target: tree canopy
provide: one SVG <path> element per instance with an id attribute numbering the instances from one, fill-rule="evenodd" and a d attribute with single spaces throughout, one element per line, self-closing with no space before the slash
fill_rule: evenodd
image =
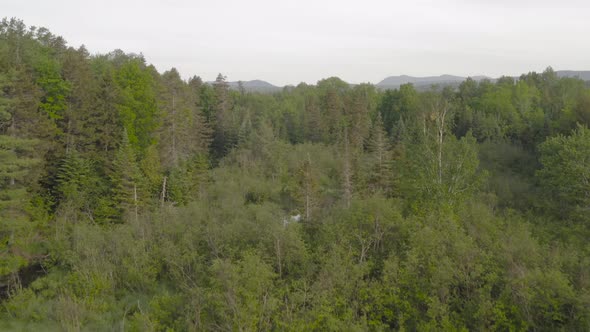
<path id="1" fill-rule="evenodd" d="M 245 331 L 262 330 L 322 331 L 445 330 L 556 330 L 581 331 L 590 329 L 590 88 L 579 79 L 558 78 L 553 70 L 478 82 L 469 78 L 458 87 L 434 87 L 424 92 L 409 84 L 384 92 L 370 84 L 350 85 L 335 77 L 270 93 L 256 93 L 232 89 L 222 73 L 210 84 L 195 76 L 185 80 L 175 68 L 160 73 L 140 55 L 119 51 L 93 56 L 83 47 L 73 48 L 44 28 L 30 28 L 15 18 L 0 21 L 0 314 L 0 330 Z"/>

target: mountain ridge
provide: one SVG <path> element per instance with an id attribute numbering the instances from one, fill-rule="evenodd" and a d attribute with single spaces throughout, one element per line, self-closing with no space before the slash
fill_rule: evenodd
<path id="1" fill-rule="evenodd" d="M 400 75 L 389 76 L 374 85 L 380 89 L 395 89 L 400 87 L 401 85 L 411 83 L 417 88 L 424 89 L 433 85 L 448 86 L 457 86 L 470 77 L 476 81 L 487 80 L 494 81 L 498 79 L 484 75 L 466 76 L 468 77 L 446 74 L 435 76 L 412 76 L 404 74 Z M 278 86 L 261 79 L 255 79 L 246 81 L 231 81 L 226 83 L 232 90 L 240 90 L 240 82 L 246 92 L 262 92 L 271 93 L 280 91 L 285 87 L 293 85 Z M 566 77 L 573 78 L 578 78 L 586 81 L 590 81 L 590 70 L 558 70 L 556 73 L 558 77 L 562 78 Z M 207 84 L 213 84 L 215 81 L 208 81 Z M 349 83 L 352 86 L 357 84 Z M 519 76 L 513 77 L 517 79 Z"/>
<path id="2" fill-rule="evenodd" d="M 241 82 L 243 89 L 247 92 L 276 92 L 282 90 L 283 87 L 276 86 L 266 81 L 258 79 L 243 81 L 234 81 L 226 82 L 231 90 L 239 90 Z M 207 84 L 214 84 L 216 81 L 208 81 Z"/>

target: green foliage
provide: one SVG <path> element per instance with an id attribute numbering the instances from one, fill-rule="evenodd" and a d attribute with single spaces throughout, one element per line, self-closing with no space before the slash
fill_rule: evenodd
<path id="1" fill-rule="evenodd" d="M 560 135 L 549 139 L 540 145 L 540 161 L 544 167 L 536 173 L 547 194 L 555 204 L 556 212 L 565 218 L 573 218 L 588 222 L 588 211 L 590 207 L 590 130 L 582 126 L 578 126 L 568 137 Z"/>
<path id="2" fill-rule="evenodd" d="M 41 62 L 37 63 L 35 68 L 39 77 L 36 82 L 43 91 L 44 95 L 39 106 L 41 110 L 45 112 L 51 119 L 55 120 L 63 118 L 66 107 L 66 97 L 69 93 L 71 89 L 69 82 L 65 81 L 61 78 L 59 64 L 53 59 L 42 59 Z"/>
<path id="3" fill-rule="evenodd" d="M 553 70 L 491 81 L 466 80 L 459 87 L 419 91 L 409 83 L 396 90 L 380 91 L 368 83 L 352 86 L 334 77 L 268 94 L 232 90 L 221 73 L 213 85 L 194 77 L 185 82 L 174 68 L 161 74 L 141 56 L 117 51 L 92 57 L 84 48 L 67 48 L 65 42 L 45 29 L 27 28 L 20 20 L 0 21 L 0 278 L 0 330 L 263 331 L 507 330 L 552 330 L 585 331 L 590 327 L 590 228 L 588 222 L 590 163 L 589 90 L 580 79 L 559 79 Z"/>
<path id="4" fill-rule="evenodd" d="M 73 151 L 66 155 L 57 175 L 58 189 L 61 195 L 59 213 L 62 217 L 71 220 L 71 222 L 87 219 L 95 220 L 100 217 L 100 212 L 97 216 L 97 210 L 100 210 L 101 198 L 108 193 L 108 188 L 106 184 L 96 171 L 94 163 L 87 159 L 82 158 L 77 152 Z"/>
<path id="5" fill-rule="evenodd" d="M 159 125 L 159 117 L 154 89 L 154 80 L 149 68 L 146 68 L 142 58 L 138 58 L 130 57 L 118 67 L 115 73 L 115 81 L 119 90 L 119 100 L 117 107 L 123 127 L 127 132 L 129 142 L 136 152 L 141 154 L 149 146 L 154 142 L 151 134 Z"/>
<path id="6" fill-rule="evenodd" d="M 171 171 L 169 180 L 168 195 L 167 199 L 175 203 L 184 204 L 198 199 L 204 195 L 209 179 L 208 171 L 209 163 L 206 156 L 202 154 L 198 154 L 193 157 L 184 161 L 177 167 Z"/>
<path id="7" fill-rule="evenodd" d="M 115 205 L 119 211 L 119 218 L 122 214 L 134 212 L 137 215 L 140 203 L 140 200 L 144 201 L 148 198 L 144 196 L 146 193 L 141 191 L 140 182 L 141 173 L 137 164 L 136 154 L 125 131 L 124 134 L 124 139 L 115 155 L 113 162 L 113 173 L 111 177 L 113 200 Z"/>

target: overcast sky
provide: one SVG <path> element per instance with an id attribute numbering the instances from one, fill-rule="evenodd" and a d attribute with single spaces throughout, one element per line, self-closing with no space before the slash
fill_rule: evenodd
<path id="1" fill-rule="evenodd" d="M 261 79 L 280 85 L 304 82 L 313 83 L 322 78 L 337 76 L 351 83 L 369 82 L 377 83 L 387 76 L 404 74 L 418 76 L 447 74 L 499 76 L 503 74 L 514 75 L 530 71 L 541 71 L 549 65 L 556 69 L 590 70 L 590 0 L 442 0 L 436 1 L 352 0 L 296 0 L 292 1 L 270 0 L 151 0 L 135 1 L 113 0 L 0 0 L 0 17 L 18 17 L 28 25 L 48 27 L 54 34 L 63 36 L 71 46 L 85 45 L 91 53 L 105 53 L 118 48 L 128 52 L 140 53 L 161 72 L 175 66 L 184 77 L 199 75 L 205 80 L 213 80 L 220 71 L 231 81 Z"/>

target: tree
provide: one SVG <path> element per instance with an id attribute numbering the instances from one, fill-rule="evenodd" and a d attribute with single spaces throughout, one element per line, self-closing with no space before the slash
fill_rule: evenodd
<path id="1" fill-rule="evenodd" d="M 353 194 L 353 179 L 354 175 L 352 163 L 353 163 L 352 158 L 353 159 L 350 146 L 350 141 L 348 133 L 348 127 L 344 127 L 344 133 L 342 142 L 343 146 L 342 167 L 342 181 L 343 195 L 345 202 L 346 207 L 349 208 L 350 206 Z"/>
<path id="2" fill-rule="evenodd" d="M 590 208 L 590 129 L 579 125 L 569 136 L 560 135 L 548 139 L 539 146 L 540 160 L 543 167 L 537 172 L 537 176 L 547 195 L 555 205 L 555 212 L 562 218 L 571 218 L 578 220 L 587 221 Z"/>
<path id="3" fill-rule="evenodd" d="M 119 114 L 120 90 L 115 80 L 115 69 L 112 63 L 109 62 L 107 57 L 96 57 L 91 59 L 91 64 L 95 83 L 94 100 L 89 113 L 85 121 L 84 130 L 91 141 L 91 146 L 88 148 L 93 150 L 93 155 L 107 165 L 112 159 L 113 155 L 123 138 L 123 124 L 121 115 Z"/>
<path id="4" fill-rule="evenodd" d="M 391 145 L 387 133 L 384 128 L 381 113 L 377 113 L 376 118 L 372 126 L 370 135 L 367 144 L 367 148 L 369 155 L 368 182 L 371 191 L 375 192 L 379 191 L 387 195 L 391 191 L 393 176 L 391 149 Z"/>
<path id="5" fill-rule="evenodd" d="M 442 94 L 431 92 L 425 96 L 425 109 L 422 115 L 423 133 L 426 136 L 432 134 L 427 131 L 427 122 L 433 122 L 434 140 L 436 147 L 436 161 L 437 165 L 436 169 L 436 178 L 439 184 L 442 184 L 443 178 L 443 148 L 445 137 L 446 139 L 449 117 L 449 113 L 451 110 L 450 102 Z"/>
<path id="6" fill-rule="evenodd" d="M 65 101 L 66 105 L 63 116 L 58 123 L 63 134 L 63 144 L 67 153 L 73 150 L 85 152 L 94 150 L 93 139 L 89 134 L 86 122 L 89 118 L 96 98 L 96 81 L 93 74 L 88 52 L 83 46 L 78 50 L 69 47 L 64 56 L 62 72 L 65 79 L 70 85 L 70 91 L 67 95 Z"/>
<path id="7" fill-rule="evenodd" d="M 18 278 L 17 271 L 28 264 L 33 258 L 31 251 L 35 244 L 43 242 L 38 236 L 36 224 L 32 223 L 28 208 L 29 204 L 32 200 L 32 196 L 28 190 L 35 181 L 35 177 L 31 178 L 32 169 L 41 161 L 33 157 L 33 151 L 37 145 L 37 141 L 17 138 L 4 135 L 0 135 L 0 259 L 0 285 L 8 288 L 8 295 L 12 294 L 10 288 L 15 281 L 18 285 L 18 280 L 6 281 L 6 275 Z"/>
<path id="8" fill-rule="evenodd" d="M 0 186 L 2 194 L 0 201 L 0 206 L 3 215 L 10 217 L 17 217 L 23 214 L 23 208 L 28 198 L 27 191 L 27 187 L 32 184 L 33 179 L 30 176 L 32 168 L 40 163 L 40 159 L 34 157 L 34 151 L 39 141 L 28 139 L 22 139 L 0 134 Z"/>
<path id="9" fill-rule="evenodd" d="M 229 85 L 226 81 L 226 77 L 220 74 L 219 74 L 214 84 L 215 99 L 216 103 L 214 109 L 214 133 L 212 145 L 213 153 L 218 158 L 226 154 L 237 142 L 236 120 L 232 111 L 232 107 L 230 97 Z"/>
<path id="10" fill-rule="evenodd" d="M 209 160 L 205 154 L 196 154 L 190 158 L 182 161 L 179 166 L 174 169 L 170 172 L 168 196 L 164 197 L 165 199 L 178 204 L 186 204 L 198 200 L 204 196 L 207 184 L 209 180 L 208 176 Z"/>
<path id="11" fill-rule="evenodd" d="M 420 99 L 418 93 L 412 84 L 408 83 L 400 86 L 399 90 L 389 90 L 385 92 L 381 99 L 378 109 L 382 116 L 385 128 L 389 134 L 393 136 L 392 130 L 402 119 L 409 120 L 419 115 L 420 103 Z"/>
<path id="12" fill-rule="evenodd" d="M 118 211 L 118 217 L 122 217 L 126 213 L 132 213 L 137 221 L 140 205 L 140 201 L 145 198 L 140 190 L 140 173 L 137 163 L 135 150 L 133 148 L 126 132 L 124 132 L 123 139 L 119 148 L 115 155 L 113 163 L 113 172 L 111 179 L 113 186 L 113 200 Z"/>
<path id="13" fill-rule="evenodd" d="M 91 160 L 84 158 L 76 150 L 69 150 L 59 167 L 58 174 L 56 175 L 58 184 L 57 189 L 60 195 L 60 205 L 57 210 L 58 214 L 63 218 L 66 223 L 75 223 L 81 220 L 86 220 L 97 221 L 97 210 L 101 209 L 100 205 L 103 201 L 103 197 L 109 193 L 105 181 L 100 178 L 96 171 L 95 165 Z"/>
<path id="14" fill-rule="evenodd" d="M 39 107 L 40 111 L 46 114 L 54 121 L 63 119 L 67 106 L 66 98 L 71 93 L 71 84 L 62 78 L 61 73 L 61 64 L 53 58 L 43 58 L 42 56 L 34 66 L 37 86 L 39 86 L 43 92 L 40 100 Z"/>
<path id="15" fill-rule="evenodd" d="M 334 142 L 338 140 L 338 136 L 341 132 L 343 126 L 345 125 L 343 116 L 343 104 L 339 92 L 334 88 L 329 88 L 326 92 L 322 99 L 323 105 L 322 122 L 326 124 L 326 137 L 323 138 L 329 142 Z"/>
<path id="16" fill-rule="evenodd" d="M 276 308 L 276 301 L 272 295 L 273 280 L 277 277 L 270 267 L 257 254 L 248 252 L 239 262 L 235 263 L 225 260 L 215 260 L 211 268 L 213 276 L 211 294 L 211 309 L 216 310 L 217 321 L 224 329 L 233 330 L 265 330 L 271 328 L 271 314 Z"/>
<path id="17" fill-rule="evenodd" d="M 160 122 L 157 106 L 156 99 L 154 78 L 152 74 L 155 69 L 145 66 L 145 60 L 141 57 L 123 57 L 124 61 L 116 70 L 115 75 L 115 81 L 119 90 L 119 98 L 116 106 L 123 126 L 127 132 L 129 142 L 138 155 L 142 155 L 146 148 L 154 143 L 153 131 L 159 126 Z"/>
<path id="18" fill-rule="evenodd" d="M 365 140 L 368 138 L 371 124 L 370 114 L 371 110 L 371 99 L 374 88 L 366 83 L 355 87 L 350 93 L 349 102 L 345 107 L 348 124 L 350 128 L 350 139 L 351 147 L 354 152 L 358 152 L 362 151 Z"/>
<path id="19" fill-rule="evenodd" d="M 470 132 L 459 140 L 449 132 L 451 105 L 447 90 L 441 93 L 431 91 L 424 98 L 425 107 L 421 116 L 414 119 L 413 130 L 419 133 L 415 142 L 409 142 L 407 146 L 407 156 L 411 158 L 408 173 L 402 180 L 405 187 L 401 190 L 411 195 L 417 195 L 417 199 L 453 205 L 461 198 L 477 189 L 481 181 L 480 173 L 478 169 L 479 161 L 476 142 Z"/>
<path id="20" fill-rule="evenodd" d="M 325 131 L 323 125 L 323 121 L 321 115 L 320 110 L 316 96 L 310 96 L 305 99 L 304 118 L 304 124 L 305 136 L 308 141 L 315 142 L 320 142 L 325 135 Z"/>
<path id="21" fill-rule="evenodd" d="M 306 220 L 311 220 L 313 211 L 317 204 L 316 200 L 317 190 L 317 184 L 310 155 L 308 153 L 306 161 L 305 159 L 299 168 L 297 180 L 298 184 L 298 190 L 296 194 L 297 200 L 300 201 L 304 212 L 304 216 Z"/>
<path id="22" fill-rule="evenodd" d="M 208 153 L 212 139 L 212 133 L 211 123 L 208 119 L 204 108 L 202 104 L 202 89 L 203 85 L 201 79 L 198 77 L 194 77 L 188 80 L 188 86 L 187 97 L 191 113 L 189 116 L 191 132 L 190 133 L 190 138 L 191 152 L 195 153 Z"/>
<path id="23" fill-rule="evenodd" d="M 11 114 L 6 130 L 6 133 L 14 137 L 27 138 L 34 138 L 42 140 L 42 145 L 47 146 L 56 133 L 55 123 L 51 120 L 47 114 L 39 111 L 39 103 L 42 93 L 40 89 L 35 85 L 32 75 L 24 70 L 18 70 L 12 73 L 12 83 L 7 96 L 10 100 L 10 106 L 7 111 Z"/>
<path id="24" fill-rule="evenodd" d="M 165 168 L 168 169 L 178 166 L 183 161 L 198 153 L 207 153 L 210 141 L 210 130 L 198 105 L 199 92 L 193 81 L 191 86 L 182 81 L 179 74 L 175 68 L 162 74 L 161 90 L 159 96 L 162 113 L 162 125 L 158 131 L 159 143 L 162 162 Z"/>

